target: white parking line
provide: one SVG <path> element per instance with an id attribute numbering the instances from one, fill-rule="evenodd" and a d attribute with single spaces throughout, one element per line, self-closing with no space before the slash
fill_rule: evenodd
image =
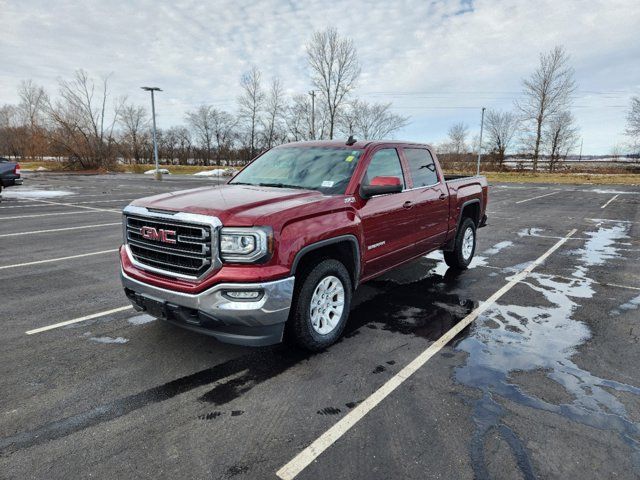
<path id="1" fill-rule="evenodd" d="M 115 313 L 128 310 L 134 308 L 130 305 L 89 315 L 66 321 L 43 327 L 38 328 L 24 332 L 28 335 L 31 335 L 47 331 L 65 326 L 72 324 L 105 316 Z"/>
<path id="2" fill-rule="evenodd" d="M 116 223 L 96 224 L 92 225 L 88 225 L 73 227 L 69 227 L 54 229 L 39 230 L 33 231 L 20 232 L 5 234 L 0 234 L 0 238 L 26 235 L 56 232 L 75 230 L 87 229 L 92 228 L 96 228 L 108 226 L 122 225 L 121 221 Z"/>
<path id="3" fill-rule="evenodd" d="M 555 191 L 555 192 L 550 193 L 537 196 L 522 200 L 516 202 L 514 203 L 518 204 L 534 200 L 536 199 L 545 197 L 557 194 L 557 193 L 561 193 L 559 191 Z"/>
<path id="4" fill-rule="evenodd" d="M 33 218 L 44 217 L 65 215 L 84 214 L 94 213 L 94 211 L 88 210 L 80 210 L 82 211 L 60 212 L 56 212 L 40 214 L 33 214 L 13 216 L 8 216 L 4 217 L 0 216 L 0 220 L 24 219 Z M 112 210 L 105 210 L 103 211 L 114 213 L 121 213 L 120 211 Z M 83 208 L 79 206 L 75 208 Z"/>
<path id="5" fill-rule="evenodd" d="M 412 375 L 457 335 L 506 293 L 525 278 L 531 271 L 565 243 L 577 230 L 573 229 L 565 236 L 523 270 L 513 276 L 510 281 L 491 296 L 477 308 L 459 322 L 425 350 L 365 400 L 347 414 L 289 462 L 276 472 L 277 476 L 284 480 L 290 480 L 294 478 L 328 448 L 339 439 L 353 426 Z"/>
<path id="6" fill-rule="evenodd" d="M 80 258 L 104 254 L 117 252 L 119 249 L 111 249 L 107 250 L 94 252 L 69 256 L 29 262 L 22 263 L 2 266 L 0 266 L 0 270 L 21 267 L 36 265 L 47 263 L 62 261 L 72 259 Z"/>
<path id="7" fill-rule="evenodd" d="M 90 207 L 82 205 L 75 205 L 73 206 L 74 208 L 85 209 L 95 211 L 114 212 L 118 213 L 122 213 L 122 210 L 114 209 L 106 209 L 102 208 Z M 56 205 L 69 206 L 68 204 L 59 202 L 55 202 L 47 200 L 34 200 L 38 202 L 42 202 L 46 204 Z"/>
<path id="8" fill-rule="evenodd" d="M 616 194 L 603 205 L 602 204 L 601 209 L 604 209 L 606 207 L 620 195 L 618 194 Z"/>
<path id="9" fill-rule="evenodd" d="M 134 197 L 130 198 L 119 199 L 101 200 L 96 200 L 76 202 L 71 203 L 67 202 L 64 203 L 60 202 L 59 205 L 72 206 L 84 204 L 107 203 L 122 202 L 134 200 L 140 197 Z M 4 206 L 0 206 L 0 209 L 29 208 L 40 207 L 50 207 L 57 206 L 58 202 L 54 204 L 43 204 L 18 205 Z"/>

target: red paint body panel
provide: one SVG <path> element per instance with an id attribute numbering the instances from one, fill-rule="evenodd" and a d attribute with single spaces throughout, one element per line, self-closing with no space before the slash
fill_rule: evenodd
<path id="1" fill-rule="evenodd" d="M 365 281 L 418 256 L 444 247 L 455 235 L 460 214 L 467 202 L 479 202 L 479 221 L 484 217 L 488 198 L 487 178 L 481 176 L 467 177 L 446 181 L 434 151 L 430 146 L 399 142 L 361 142 L 348 146 L 341 142 L 314 141 L 289 144 L 277 148 L 308 146 L 342 147 L 346 150 L 364 150 L 344 195 L 324 195 L 318 191 L 228 184 L 163 194 L 136 200 L 133 205 L 162 210 L 186 212 L 218 217 L 225 227 L 268 226 L 273 229 L 274 253 L 267 262 L 259 264 L 226 264 L 198 282 L 171 278 L 141 270 L 130 263 L 125 252 L 121 248 L 121 264 L 126 274 L 138 280 L 164 288 L 187 293 L 198 293 L 218 283 L 237 282 L 247 283 L 275 280 L 291 275 L 296 254 L 308 245 L 343 235 L 353 235 L 358 241 L 361 258 L 359 277 Z M 396 148 L 401 153 L 403 147 L 419 147 L 429 149 L 436 165 L 438 184 L 414 189 L 404 156 L 400 155 L 407 186 L 403 192 L 363 199 L 358 192 L 372 154 L 382 148 Z M 385 183 L 391 177 L 378 177 Z"/>

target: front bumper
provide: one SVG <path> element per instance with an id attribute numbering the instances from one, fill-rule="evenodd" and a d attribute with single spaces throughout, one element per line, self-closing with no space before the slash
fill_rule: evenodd
<path id="1" fill-rule="evenodd" d="M 219 284 L 198 294 L 189 294 L 168 290 L 141 282 L 130 277 L 121 269 L 121 277 L 125 292 L 135 308 L 140 311 L 146 311 L 152 315 L 188 329 L 213 336 L 222 342 L 253 346 L 263 346 L 281 342 L 285 323 L 288 318 L 293 295 L 294 277 L 268 282 L 244 284 L 236 283 Z M 260 299 L 249 301 L 236 300 L 225 296 L 226 292 L 239 290 L 260 291 L 261 295 Z"/>

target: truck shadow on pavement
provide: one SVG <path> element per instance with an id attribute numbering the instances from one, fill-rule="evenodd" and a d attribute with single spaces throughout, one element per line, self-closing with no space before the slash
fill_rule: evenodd
<path id="1" fill-rule="evenodd" d="M 0 439 L 0 455 L 47 442 L 123 416 L 149 405 L 161 402 L 200 387 L 216 383 L 232 376 L 228 381 L 219 384 L 199 397 L 199 401 L 218 406 L 226 404 L 243 395 L 257 385 L 281 374 L 290 368 L 326 351 L 314 354 L 284 345 L 254 349 L 246 349 L 249 353 L 206 369 L 104 404 L 76 415 L 48 423 L 36 429 L 19 433 Z M 362 326 L 406 335 L 413 335 L 434 341 L 473 309 L 477 302 L 469 300 L 461 300 L 459 296 L 446 292 L 456 280 L 456 273 L 452 271 L 443 276 L 434 273 L 413 282 L 401 283 L 389 280 L 379 280 L 371 283 L 367 299 L 353 308 L 342 341 L 357 335 Z M 459 336 L 465 336 L 466 329 Z"/>

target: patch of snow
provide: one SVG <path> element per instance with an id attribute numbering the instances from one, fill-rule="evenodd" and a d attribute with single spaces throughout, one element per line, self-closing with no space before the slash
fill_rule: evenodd
<path id="1" fill-rule="evenodd" d="M 128 323 L 135 325 L 142 325 L 156 320 L 155 318 L 149 315 L 143 314 L 128 319 Z"/>
<path id="2" fill-rule="evenodd" d="M 3 198 L 24 199 L 33 199 L 56 198 L 75 194 L 74 192 L 63 190 L 49 190 L 27 189 L 23 189 L 18 186 L 2 191 Z"/>
<path id="3" fill-rule="evenodd" d="M 216 168 L 216 169 L 195 173 L 194 176 L 212 176 L 216 177 L 225 176 L 233 176 L 236 172 L 236 170 L 232 168 L 228 168 L 224 169 L 220 168 Z"/>
<path id="4" fill-rule="evenodd" d="M 155 174 L 156 170 L 157 169 L 152 169 L 144 172 L 145 175 L 151 175 Z M 162 174 L 170 174 L 169 170 L 161 168 L 157 170 Z"/>
<path id="5" fill-rule="evenodd" d="M 128 342 L 129 340 L 122 337 L 113 338 L 111 337 L 106 336 L 104 337 L 92 337 L 88 339 L 90 340 L 98 343 L 109 344 L 123 344 Z"/>

